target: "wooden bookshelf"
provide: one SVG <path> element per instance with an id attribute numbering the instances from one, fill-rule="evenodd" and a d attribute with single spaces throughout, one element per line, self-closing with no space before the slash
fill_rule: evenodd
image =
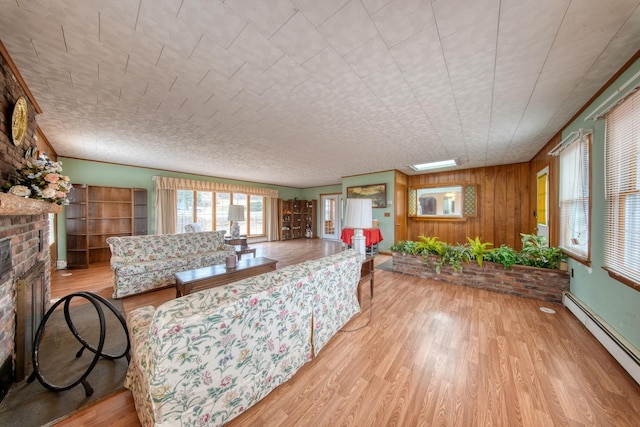
<path id="1" fill-rule="evenodd" d="M 106 238 L 113 236 L 142 235 L 147 234 L 147 189 L 94 186 L 75 183 L 69 195 L 70 204 L 66 206 L 67 248 L 67 268 L 87 268 L 89 264 L 110 261 L 111 253 Z"/>
<path id="2" fill-rule="evenodd" d="M 285 200 L 279 199 L 279 206 L 280 240 L 286 240 L 304 238 L 309 236 L 314 239 L 317 235 L 316 230 L 316 214 L 317 216 L 316 200 L 301 200 L 297 199 L 289 200 Z"/>

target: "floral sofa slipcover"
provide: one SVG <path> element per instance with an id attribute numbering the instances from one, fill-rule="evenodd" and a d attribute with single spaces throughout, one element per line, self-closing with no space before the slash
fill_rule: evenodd
<path id="1" fill-rule="evenodd" d="M 218 287 L 196 292 L 163 304 L 156 309 L 150 306 L 141 307 L 128 313 L 127 322 L 131 339 L 131 360 L 124 385 L 132 392 L 142 426 L 216 426 L 224 424 L 242 413 L 291 377 L 321 349 L 340 328 L 360 310 L 356 295 L 361 266 L 361 255 L 351 250 L 316 260 L 308 261 Z"/>
<path id="2" fill-rule="evenodd" d="M 173 273 L 207 266 L 225 263 L 226 256 L 231 254 L 235 255 L 235 247 L 224 244 L 224 237 L 225 231 L 190 233 L 111 237 L 107 238 L 111 253 L 110 265 L 113 272 L 114 298 L 120 298 L 176 284 Z"/>

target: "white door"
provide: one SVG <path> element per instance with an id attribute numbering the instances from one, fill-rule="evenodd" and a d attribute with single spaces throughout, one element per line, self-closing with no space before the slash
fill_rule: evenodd
<path id="1" fill-rule="evenodd" d="M 321 222 L 321 230 L 320 235 L 322 239 L 340 240 L 341 230 L 341 220 L 340 209 L 342 197 L 341 192 L 336 194 L 326 194 L 320 196 L 321 210 L 322 219 Z"/>
<path id="2" fill-rule="evenodd" d="M 548 222 L 549 218 L 548 213 L 549 200 L 548 196 L 549 184 L 548 167 L 546 167 L 537 173 L 537 189 L 536 214 L 537 230 L 536 232 L 538 236 L 544 236 L 548 243 L 549 235 L 549 226 Z"/>

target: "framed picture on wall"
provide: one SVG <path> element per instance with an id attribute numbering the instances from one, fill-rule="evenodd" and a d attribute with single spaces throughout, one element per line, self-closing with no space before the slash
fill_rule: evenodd
<path id="1" fill-rule="evenodd" d="M 366 185 L 350 187 L 347 187 L 347 198 L 359 198 L 372 199 L 372 208 L 386 208 L 387 204 L 386 197 L 386 184 L 374 184 L 372 185 Z"/>

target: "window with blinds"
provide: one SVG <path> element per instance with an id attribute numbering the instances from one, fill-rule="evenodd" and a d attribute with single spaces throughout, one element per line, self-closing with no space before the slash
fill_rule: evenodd
<path id="1" fill-rule="evenodd" d="M 560 212 L 560 227 L 559 246 L 573 258 L 588 264 L 590 257 L 590 153 L 591 140 L 590 135 L 581 133 L 560 153 L 560 186 L 559 190 Z"/>
<path id="2" fill-rule="evenodd" d="M 639 180 L 640 170 L 640 91 L 630 96 L 608 114 L 606 120 L 605 178 L 606 182 L 606 212 L 604 236 L 604 267 L 611 276 L 632 287 L 640 288 L 640 184 Z"/>

